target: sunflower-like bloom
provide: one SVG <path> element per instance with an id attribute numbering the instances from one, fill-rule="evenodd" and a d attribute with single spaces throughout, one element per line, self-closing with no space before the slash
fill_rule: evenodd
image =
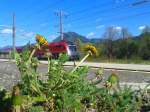
<path id="1" fill-rule="evenodd" d="M 38 42 L 41 46 L 44 45 L 48 45 L 48 41 L 42 36 L 38 34 L 37 33 L 36 38 L 37 44 Z"/>
<path id="2" fill-rule="evenodd" d="M 75 67 L 71 72 L 72 73 L 77 70 L 78 67 L 91 55 L 93 55 L 97 56 L 98 53 L 96 48 L 94 46 L 90 45 L 86 45 L 84 49 L 84 50 L 88 52 L 82 59 Z"/>
<path id="3" fill-rule="evenodd" d="M 92 55 L 93 55 L 97 56 L 98 54 L 98 52 L 95 46 L 90 45 L 86 45 L 85 47 L 85 51 L 91 52 L 89 53 Z"/>

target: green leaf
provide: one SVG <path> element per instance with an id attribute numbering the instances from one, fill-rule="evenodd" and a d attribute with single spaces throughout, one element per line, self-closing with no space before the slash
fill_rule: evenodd
<path id="1" fill-rule="evenodd" d="M 18 106 L 22 104 L 23 102 L 23 97 L 21 96 L 13 96 L 12 100 L 12 104 L 16 106 L 18 105 Z"/>

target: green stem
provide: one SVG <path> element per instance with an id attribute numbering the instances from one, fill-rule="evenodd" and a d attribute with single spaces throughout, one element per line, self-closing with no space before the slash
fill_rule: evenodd
<path id="1" fill-rule="evenodd" d="M 76 66 L 71 72 L 72 73 L 77 70 L 78 67 L 87 59 L 90 54 L 91 53 L 88 53 Z"/>
<path id="2" fill-rule="evenodd" d="M 48 74 L 50 72 L 51 66 L 51 57 L 48 57 Z"/>
<path id="3" fill-rule="evenodd" d="M 31 53 L 29 58 L 29 62 L 31 62 L 31 60 L 36 50 L 36 48 L 34 48 Z"/>
<path id="4" fill-rule="evenodd" d="M 50 106 L 49 101 L 45 94 L 43 94 L 43 93 L 37 85 L 37 87 L 33 85 L 32 84 L 32 89 L 33 89 L 40 95 L 38 96 L 43 96 L 43 97 L 47 103 L 49 105 L 47 105 L 50 110 Z"/>

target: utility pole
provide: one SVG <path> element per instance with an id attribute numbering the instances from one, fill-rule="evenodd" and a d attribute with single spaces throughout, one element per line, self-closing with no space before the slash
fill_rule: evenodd
<path id="1" fill-rule="evenodd" d="M 59 12 L 60 14 L 59 13 L 60 17 L 60 30 L 61 40 L 65 39 L 63 37 L 63 28 L 62 19 L 62 15 L 63 15 L 62 11 Z"/>
<path id="2" fill-rule="evenodd" d="M 61 39 L 62 40 L 64 40 L 63 33 L 63 17 L 67 15 L 61 10 L 58 12 L 56 12 L 56 15 L 59 16 L 59 20 L 60 32 L 59 31 Z"/>
<path id="3" fill-rule="evenodd" d="M 12 26 L 13 24 L 12 28 L 12 32 L 13 44 L 13 54 L 15 53 L 16 47 L 15 49 L 16 43 L 16 28 L 15 23 L 16 25 L 15 21 L 16 23 L 15 18 L 16 20 L 15 13 L 13 13 L 13 22 Z"/>

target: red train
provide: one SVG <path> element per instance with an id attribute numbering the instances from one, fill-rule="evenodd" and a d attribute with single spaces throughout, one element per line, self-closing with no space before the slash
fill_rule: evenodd
<path id="1" fill-rule="evenodd" d="M 60 53 L 67 53 L 68 55 L 70 60 L 79 60 L 79 53 L 75 44 L 71 42 L 61 41 L 60 42 L 56 42 L 50 43 L 46 46 L 44 46 L 39 50 L 36 51 L 35 55 L 39 58 L 44 58 L 45 56 L 45 52 L 49 52 L 51 53 L 53 58 L 56 59 L 58 58 Z"/>
<path id="2" fill-rule="evenodd" d="M 45 54 L 46 52 L 50 52 L 51 53 L 53 58 L 56 59 L 58 58 L 60 53 L 67 53 L 69 57 L 69 60 L 79 60 L 79 53 L 76 46 L 73 42 L 59 41 L 61 42 L 56 42 L 50 43 L 46 46 L 44 46 L 40 49 L 35 52 L 35 56 L 36 56 L 41 59 L 44 58 L 45 58 Z M 6 53 L 4 54 L 8 53 L 9 55 L 9 52 L 13 49 L 11 48 L 6 48 L 8 49 L 4 49 L 0 50 L 1 54 Z M 22 51 L 24 48 L 24 46 L 20 47 L 16 47 L 17 52 L 22 52 Z"/>

